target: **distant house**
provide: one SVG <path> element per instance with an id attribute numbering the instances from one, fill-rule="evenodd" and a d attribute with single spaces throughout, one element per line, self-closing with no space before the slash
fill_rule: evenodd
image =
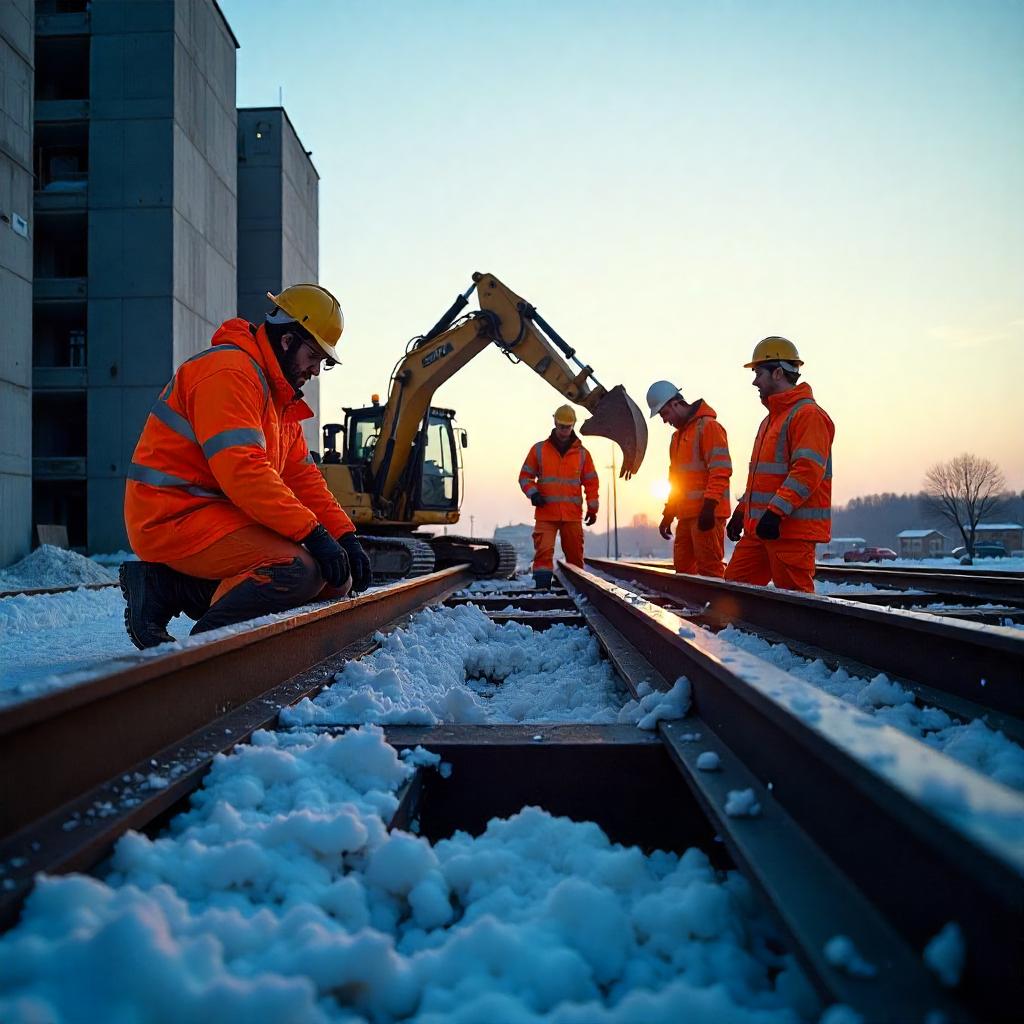
<path id="1" fill-rule="evenodd" d="M 945 534 L 933 529 L 911 529 L 902 531 L 897 535 L 900 557 L 914 559 L 933 557 L 940 557 L 944 554 L 946 542 Z"/>
<path id="2" fill-rule="evenodd" d="M 863 548 L 868 544 L 864 538 L 856 537 L 834 537 L 826 544 L 818 544 L 816 550 L 816 558 L 820 560 L 830 560 L 841 559 L 846 551 Z"/>
<path id="3" fill-rule="evenodd" d="M 1006 549 L 1008 553 L 1018 550 L 1024 549 L 1024 526 L 1017 523 L 983 523 L 976 526 L 975 537 L 976 543 L 997 544 L 1002 544 Z"/>

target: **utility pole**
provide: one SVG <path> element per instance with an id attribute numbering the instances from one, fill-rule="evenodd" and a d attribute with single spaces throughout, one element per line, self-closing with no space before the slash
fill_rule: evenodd
<path id="1" fill-rule="evenodd" d="M 611 550 L 611 503 L 605 500 L 606 518 L 606 558 L 610 558 Z M 612 478 L 614 481 L 614 448 L 613 450 L 613 461 L 611 465 L 604 467 L 612 471 Z"/>
<path id="2" fill-rule="evenodd" d="M 613 446 L 612 459 L 612 482 L 614 537 L 614 556 L 617 561 L 620 555 L 619 548 L 617 513 L 617 487 L 616 454 Z"/>

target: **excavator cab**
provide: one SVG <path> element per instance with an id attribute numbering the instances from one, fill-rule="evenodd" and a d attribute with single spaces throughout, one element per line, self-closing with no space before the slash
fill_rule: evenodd
<path id="1" fill-rule="evenodd" d="M 430 406 L 414 441 L 412 457 L 407 461 L 405 474 L 401 482 L 400 493 L 407 496 L 403 518 L 409 520 L 416 511 L 442 512 L 457 511 L 462 503 L 463 487 L 461 449 L 469 445 L 466 431 L 454 426 L 455 411 Z M 364 493 L 373 493 L 372 464 L 383 423 L 385 410 L 379 403 L 357 409 L 345 408 L 345 424 L 324 424 L 324 464 L 343 464 L 351 471 L 356 489 Z M 338 450 L 337 436 L 343 434 L 342 449 Z"/>

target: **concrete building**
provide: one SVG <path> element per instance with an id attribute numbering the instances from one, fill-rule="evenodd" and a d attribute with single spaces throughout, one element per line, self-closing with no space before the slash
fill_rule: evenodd
<path id="1" fill-rule="evenodd" d="M 32 208 L 32 128 L 34 39 L 34 13 L 32 0 L 4 0 L 0 5 L 0 306 L 3 310 L 3 333 L 0 339 L 0 511 L 0 567 L 26 555 L 31 547 L 32 277 L 32 239 L 34 231 Z"/>
<path id="2" fill-rule="evenodd" d="M 265 295 L 299 282 L 318 282 L 319 255 L 318 208 L 319 175 L 283 107 L 238 109 L 238 196 L 237 219 L 238 257 L 237 306 L 238 314 L 258 324 L 269 306 Z M 322 447 L 319 435 L 319 384 L 314 378 L 302 391 L 315 416 L 302 424 L 309 448 L 319 451 Z"/>
<path id="3" fill-rule="evenodd" d="M 236 181 L 235 38 L 214 0 L 80 0 L 42 0 L 36 5 L 35 246 L 33 397 L 33 522 L 67 523 L 70 544 L 98 552 L 127 547 L 120 511 L 130 456 L 155 396 L 181 362 L 207 345 L 214 327 L 236 311 Z"/>

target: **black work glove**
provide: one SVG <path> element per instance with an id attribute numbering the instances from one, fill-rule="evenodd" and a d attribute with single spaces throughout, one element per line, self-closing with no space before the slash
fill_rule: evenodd
<path id="1" fill-rule="evenodd" d="M 588 511 L 584 520 L 585 525 L 590 526 L 594 524 L 597 520 L 597 511 L 596 510 L 592 511 Z"/>
<path id="2" fill-rule="evenodd" d="M 733 512 L 726 526 L 726 533 L 729 539 L 735 543 L 739 541 L 743 533 L 744 514 L 742 505 L 738 505 Z"/>
<path id="3" fill-rule="evenodd" d="M 352 579 L 352 591 L 356 593 L 364 591 L 370 586 L 372 579 L 371 563 L 353 531 L 341 536 L 338 541 L 348 558 Z"/>
<path id="4" fill-rule="evenodd" d="M 662 518 L 658 528 L 662 538 L 667 540 L 671 538 L 672 534 L 671 528 L 674 518 L 671 514 L 665 513 Z"/>
<path id="5" fill-rule="evenodd" d="M 538 492 L 532 495 L 530 499 L 533 506 L 537 507 L 541 507 L 545 504 L 545 500 L 543 496 Z"/>
<path id="6" fill-rule="evenodd" d="M 705 532 L 711 530 L 715 524 L 715 513 L 717 506 L 717 501 L 713 499 L 705 499 L 697 521 L 698 530 Z"/>
<path id="7" fill-rule="evenodd" d="M 763 513 L 758 522 L 756 529 L 756 535 L 763 540 L 774 540 L 778 539 L 780 535 L 781 517 L 776 513 L 768 509 Z"/>
<path id="8" fill-rule="evenodd" d="M 336 588 L 342 586 L 349 577 L 350 573 L 348 559 L 345 552 L 329 533 L 323 525 L 318 524 L 302 542 L 318 564 L 325 583 Z"/>

